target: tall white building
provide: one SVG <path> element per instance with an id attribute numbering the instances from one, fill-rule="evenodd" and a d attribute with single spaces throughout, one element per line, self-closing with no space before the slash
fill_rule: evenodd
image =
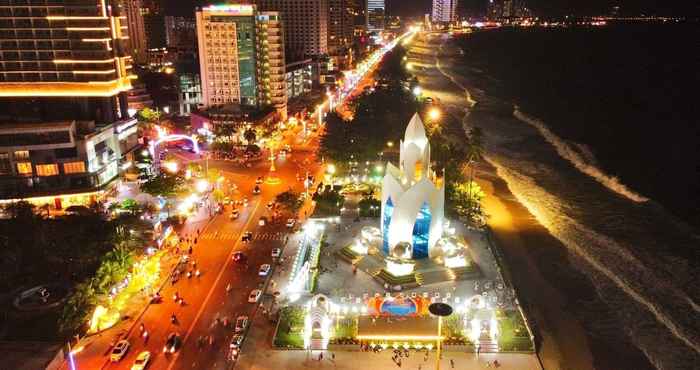
<path id="1" fill-rule="evenodd" d="M 384 0 L 367 0 L 365 9 L 366 19 L 366 26 L 368 31 L 380 31 L 384 30 L 385 22 L 385 11 L 386 9 Z"/>
<path id="2" fill-rule="evenodd" d="M 457 20 L 456 13 L 457 4 L 458 0 L 433 0 L 432 5 L 432 22 L 440 22 L 449 23 Z"/>
<path id="3" fill-rule="evenodd" d="M 404 248 L 411 254 L 410 258 L 425 258 L 433 255 L 430 250 L 440 238 L 443 232 L 445 192 L 443 179 L 437 176 L 430 166 L 430 145 L 427 138 L 422 120 L 415 113 L 406 129 L 404 140 L 400 144 L 400 160 L 399 168 L 388 162 L 382 185 L 381 227 L 382 231 L 384 252 L 389 256 L 398 243 L 409 243 L 412 248 Z"/>

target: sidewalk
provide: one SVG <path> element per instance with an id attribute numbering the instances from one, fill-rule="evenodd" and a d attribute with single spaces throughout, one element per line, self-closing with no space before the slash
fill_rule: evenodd
<path id="1" fill-rule="evenodd" d="M 99 333 L 83 337 L 74 348 L 76 352 L 75 359 L 78 368 L 87 369 L 102 369 L 108 361 L 108 356 L 114 343 L 123 337 L 127 337 L 145 311 L 150 307 L 150 297 L 145 293 L 140 293 L 135 301 L 130 304 L 122 317 L 125 318 L 114 326 Z M 202 233 L 213 218 L 209 218 L 208 207 L 201 207 L 198 213 L 187 220 L 179 234 L 183 236 L 187 234 L 195 235 L 199 228 Z M 156 291 L 160 291 L 164 285 L 168 283 L 171 273 L 178 263 L 180 256 L 176 254 L 175 249 L 171 247 L 161 260 L 161 274 L 158 281 L 154 286 Z M 64 362 L 61 369 L 69 370 L 68 362 Z"/>

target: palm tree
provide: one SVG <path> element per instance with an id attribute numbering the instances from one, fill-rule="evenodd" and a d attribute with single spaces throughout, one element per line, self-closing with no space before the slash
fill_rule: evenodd
<path id="1" fill-rule="evenodd" d="M 473 195 L 471 191 L 473 187 L 472 184 L 474 176 L 474 163 L 483 159 L 484 148 L 483 143 L 483 134 L 481 128 L 477 127 L 472 127 L 469 132 L 467 139 L 467 150 L 466 154 L 467 162 L 470 171 L 469 180 L 469 192 L 468 196 L 471 200 Z M 474 201 L 469 203 L 474 204 Z"/>

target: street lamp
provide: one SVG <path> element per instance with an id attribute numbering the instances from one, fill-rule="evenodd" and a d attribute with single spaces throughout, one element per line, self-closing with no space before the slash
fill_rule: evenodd
<path id="1" fill-rule="evenodd" d="M 437 108 L 434 107 L 429 110 L 428 115 L 431 120 L 434 121 L 438 120 L 441 116 L 441 111 Z"/>
<path id="2" fill-rule="evenodd" d="M 436 370 L 440 369 L 441 346 L 442 336 L 442 318 L 452 314 L 453 310 L 451 306 L 445 303 L 436 302 L 429 305 L 428 309 L 430 313 L 438 317 L 438 336 L 437 343 L 436 366 Z"/>
<path id="3" fill-rule="evenodd" d="M 421 87 L 420 86 L 416 86 L 413 88 L 413 92 L 414 96 L 419 97 L 421 95 L 422 91 Z"/>

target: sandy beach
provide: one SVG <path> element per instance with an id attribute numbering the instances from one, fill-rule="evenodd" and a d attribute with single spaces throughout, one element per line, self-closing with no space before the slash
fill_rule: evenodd
<path id="1" fill-rule="evenodd" d="M 489 154 L 487 149 L 487 161 L 477 166 L 476 179 L 486 194 L 483 206 L 489 217 L 489 226 L 507 261 L 511 276 L 538 335 L 539 355 L 545 369 L 643 369 L 652 368 L 643 354 L 626 339 L 624 331 L 609 313 L 609 308 L 601 301 L 589 280 L 577 267 L 580 261 L 556 238 L 516 198 L 498 172 L 497 168 L 489 163 Z M 499 102 L 479 100 L 480 89 L 464 86 L 468 81 L 446 69 L 441 57 L 442 68 L 436 68 L 435 55 L 437 41 L 427 44 L 419 40 L 411 47 L 411 62 L 418 67 L 417 77 L 426 95 L 437 98 L 456 117 L 462 117 L 466 110 L 467 116 L 463 118 L 464 129 L 476 121 L 486 131 L 489 121 L 497 120 L 499 114 L 510 115 L 509 108 L 498 106 Z"/>

